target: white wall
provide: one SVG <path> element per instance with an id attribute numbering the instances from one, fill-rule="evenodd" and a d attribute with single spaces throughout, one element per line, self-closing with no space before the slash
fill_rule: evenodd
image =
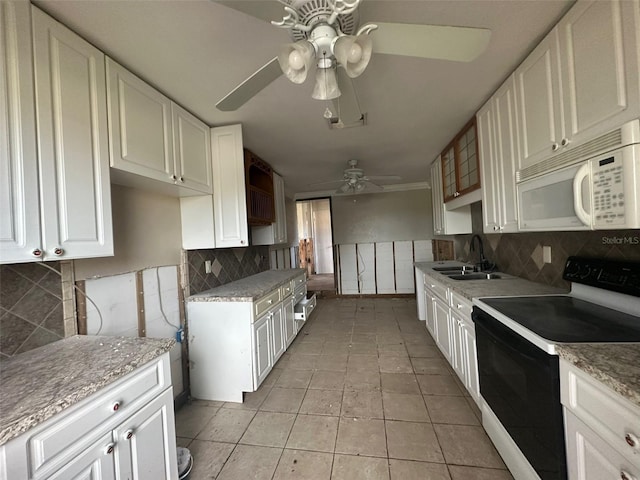
<path id="1" fill-rule="evenodd" d="M 421 240 L 433 238 L 433 227 L 430 189 L 416 190 L 332 197 L 333 234 L 334 244 L 345 244 L 383 242 L 402 240 Z"/>

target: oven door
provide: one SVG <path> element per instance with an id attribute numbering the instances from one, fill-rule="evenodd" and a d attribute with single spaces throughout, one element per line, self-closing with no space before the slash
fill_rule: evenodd
<path id="1" fill-rule="evenodd" d="M 481 395 L 542 480 L 567 479 L 562 409 L 560 401 L 559 366 L 558 356 L 548 354 L 520 336 L 478 307 L 474 307 L 472 316 L 475 323 Z"/>

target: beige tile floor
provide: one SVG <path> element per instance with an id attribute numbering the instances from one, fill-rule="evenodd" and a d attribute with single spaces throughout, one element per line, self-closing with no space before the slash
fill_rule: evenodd
<path id="1" fill-rule="evenodd" d="M 439 352 L 423 323 L 417 320 L 415 300 L 410 299 L 330 299 L 319 301 L 317 309 L 257 392 L 246 394 L 244 404 L 213 402 L 195 400 L 176 413 L 178 445 L 188 447 L 194 458 L 194 467 L 189 480 L 217 479 L 222 480 L 330 480 L 513 480 L 481 425 L 479 411 Z"/>

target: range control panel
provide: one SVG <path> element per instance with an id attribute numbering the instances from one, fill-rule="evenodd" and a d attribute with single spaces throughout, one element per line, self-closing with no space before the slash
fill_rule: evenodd
<path id="1" fill-rule="evenodd" d="M 591 165 L 592 170 L 593 186 L 594 213 L 596 223 L 603 225 L 607 225 L 624 224 L 625 218 L 623 172 L 623 163 L 621 158 L 613 156 L 595 161 Z"/>
<path id="2" fill-rule="evenodd" d="M 568 281 L 578 283 L 636 296 L 640 296 L 640 263 L 636 262 L 613 261 L 602 259 L 579 257 L 568 257 L 563 274 L 563 278 Z"/>

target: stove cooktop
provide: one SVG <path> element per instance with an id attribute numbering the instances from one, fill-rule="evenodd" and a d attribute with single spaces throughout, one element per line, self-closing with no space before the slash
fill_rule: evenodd
<path id="1" fill-rule="evenodd" d="M 546 340 L 564 343 L 640 342 L 640 317 L 621 312 L 567 295 L 551 296 L 512 297 L 483 298 L 482 302 Z"/>

